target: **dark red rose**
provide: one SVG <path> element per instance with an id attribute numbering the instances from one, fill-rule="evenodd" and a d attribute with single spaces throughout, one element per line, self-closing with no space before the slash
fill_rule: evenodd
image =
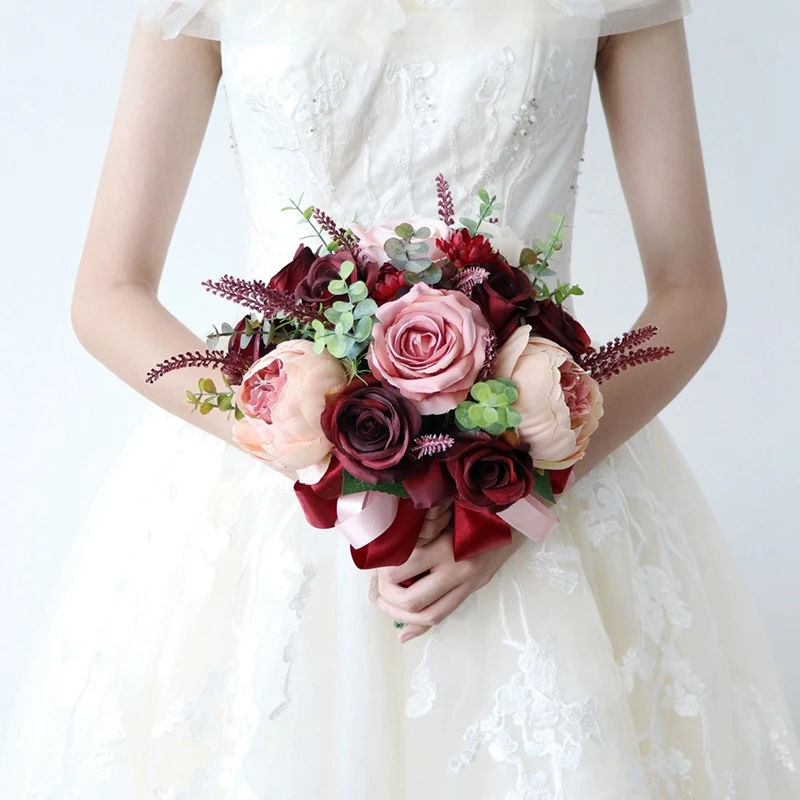
<path id="1" fill-rule="evenodd" d="M 536 303 L 532 314 L 528 315 L 526 320 L 532 327 L 532 335 L 544 337 L 567 350 L 576 358 L 585 354 L 591 345 L 591 339 L 583 327 L 560 305 L 556 303 L 550 298 Z"/>
<path id="2" fill-rule="evenodd" d="M 488 321 L 497 334 L 498 344 L 502 345 L 522 322 L 524 318 L 532 312 L 535 301 L 532 297 L 532 286 L 530 280 L 521 269 L 513 268 L 501 257 L 497 257 L 489 264 L 483 265 L 489 273 L 488 277 L 472 291 L 471 298 L 482 310 Z"/>
<path id="3" fill-rule="evenodd" d="M 448 240 L 436 239 L 436 245 L 458 269 L 464 269 L 470 266 L 480 266 L 492 261 L 495 255 L 490 240 L 479 234 L 472 237 L 467 229 L 460 229 L 453 232 Z"/>
<path id="4" fill-rule="evenodd" d="M 294 293 L 299 285 L 305 278 L 311 266 L 317 260 L 317 255 L 308 247 L 300 244 L 292 261 L 278 272 L 269 282 L 269 287 L 281 291 Z"/>
<path id="5" fill-rule="evenodd" d="M 398 291 L 408 286 L 407 285 L 402 272 L 396 268 L 389 264 L 384 264 L 380 269 L 376 283 L 372 291 L 370 296 L 380 305 L 396 299 Z"/>
<path id="6" fill-rule="evenodd" d="M 532 492 L 534 483 L 532 458 L 527 450 L 513 446 L 503 439 L 483 433 L 460 436 L 453 449 L 447 453 L 446 466 L 456 486 L 458 500 L 465 505 L 497 513 L 506 509 Z"/>
<path id="7" fill-rule="evenodd" d="M 305 276 L 295 289 L 295 295 L 297 299 L 311 303 L 331 304 L 336 298 L 329 292 L 328 287 L 331 281 L 338 279 L 342 264 L 347 261 L 357 263 L 351 251 L 345 249 L 316 258 L 308 268 Z M 351 274 L 348 282 L 352 284 L 360 280 L 365 282 L 369 291 L 373 289 L 377 280 L 379 269 L 377 263 L 362 259 L 362 265 L 357 267 Z"/>
<path id="8" fill-rule="evenodd" d="M 396 482 L 402 480 L 410 465 L 409 450 L 421 427 L 421 415 L 414 405 L 392 388 L 372 383 L 366 385 L 355 379 L 344 392 L 331 398 L 321 418 L 323 433 L 333 445 L 333 451 L 346 470 L 359 479 L 372 483 Z"/>

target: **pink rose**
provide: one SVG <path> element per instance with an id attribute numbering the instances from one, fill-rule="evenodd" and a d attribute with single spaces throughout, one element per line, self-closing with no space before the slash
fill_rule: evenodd
<path id="1" fill-rule="evenodd" d="M 453 409 L 466 398 L 484 365 L 490 329 L 478 306 L 460 292 L 435 289 L 420 282 L 400 299 L 385 304 L 379 309 L 368 356 L 369 367 L 382 382 L 393 386 L 414 403 L 422 414 L 443 414 Z"/>
<path id="2" fill-rule="evenodd" d="M 522 326 L 516 330 L 500 350 L 495 365 L 495 377 L 512 379 L 517 385 L 520 396 L 514 407 L 520 412 L 523 421 L 519 429 L 520 438 L 530 446 L 534 465 L 538 469 L 559 470 L 571 467 L 583 457 L 591 435 L 596 431 L 603 413 L 602 395 L 598 384 L 590 375 L 576 364 L 567 350 L 546 339 L 538 337 L 530 338 L 531 326 Z"/>
<path id="3" fill-rule="evenodd" d="M 436 238 L 448 238 L 450 234 L 450 228 L 439 219 L 419 217 L 409 219 L 390 221 L 368 229 L 361 225 L 353 224 L 349 227 L 359 239 L 359 248 L 367 257 L 380 265 L 387 263 L 389 259 L 384 249 L 385 243 L 392 238 L 398 238 L 394 228 L 407 222 L 416 230 L 426 226 L 431 232 L 429 239 L 413 241 L 424 241 L 429 245 L 428 257 L 435 261 L 444 257 L 443 253 L 436 245 Z"/>
<path id="4" fill-rule="evenodd" d="M 332 445 L 323 434 L 321 420 L 327 397 L 346 386 L 347 378 L 343 365 L 326 352 L 320 355 L 313 353 L 313 343 L 303 340 L 284 342 L 254 364 L 245 375 L 236 395 L 236 405 L 246 417 L 234 424 L 233 439 L 248 453 L 292 475 L 297 474 L 301 481 L 312 484 L 323 475 L 327 466 Z"/>

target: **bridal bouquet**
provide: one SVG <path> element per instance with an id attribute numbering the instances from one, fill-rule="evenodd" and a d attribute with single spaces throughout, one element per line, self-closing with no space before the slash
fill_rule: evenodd
<path id="1" fill-rule="evenodd" d="M 322 244 L 316 251 L 301 243 L 293 259 L 267 283 L 228 276 L 202 284 L 210 291 L 251 311 L 234 326 L 224 324 L 209 336 L 208 351 L 180 354 L 156 366 L 147 376 L 148 383 L 185 366 L 218 369 L 223 386 L 206 377 L 187 399 L 202 415 L 217 409 L 234 416 L 233 438 L 245 451 L 295 478 L 295 491 L 309 524 L 320 529 L 337 528 L 350 541 L 354 562 L 362 569 L 404 564 L 412 552 L 428 508 L 453 500 L 455 559 L 461 560 L 510 542 L 512 528 L 542 542 L 557 522 L 551 505 L 568 484 L 573 466 L 581 459 L 603 413 L 600 384 L 626 368 L 664 358 L 670 349 L 643 346 L 657 333 L 655 327 L 637 329 L 596 350 L 585 330 L 562 306 L 567 297 L 583 293 L 577 286 L 552 281 L 551 259 L 562 246 L 563 217 L 554 217 L 555 232 L 528 247 L 496 220 L 502 204 L 481 189 L 477 216 L 456 221 L 449 186 L 442 175 L 436 179 L 440 220 L 400 220 L 368 229 L 355 224 L 343 229 L 321 210 L 292 205 Z"/>

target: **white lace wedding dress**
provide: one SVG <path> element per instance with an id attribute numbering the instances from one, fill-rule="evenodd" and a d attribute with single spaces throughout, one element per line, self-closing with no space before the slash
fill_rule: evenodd
<path id="1" fill-rule="evenodd" d="M 768 649 L 712 515 L 678 452 L 659 423 L 650 425 L 582 481 L 560 503 L 561 524 L 545 545 L 526 544 L 479 593 L 427 636 L 402 647 L 390 622 L 374 605 L 373 575 L 355 570 L 343 536 L 308 528 L 287 483 L 258 462 L 155 410 L 127 449 L 101 496 L 58 594 L 51 623 L 35 660 L 0 765 L 1 800 L 660 800 L 796 800 L 800 795 L 800 753 Z M 485 185 L 507 202 L 505 222 L 529 240 L 549 230 L 551 213 L 572 212 L 598 35 L 676 19 L 684 9 L 669 0 L 346 0 L 162 0 L 145 8 L 168 32 L 221 37 L 227 99 L 253 228 L 249 273 L 267 277 L 290 259 L 299 230 L 281 209 L 287 196 L 320 206 L 342 220 L 375 221 L 436 212 L 435 175 L 443 171 L 452 184 L 458 212 L 470 209 L 474 191 Z M 570 258 L 566 247 L 558 265 L 566 278 Z"/>

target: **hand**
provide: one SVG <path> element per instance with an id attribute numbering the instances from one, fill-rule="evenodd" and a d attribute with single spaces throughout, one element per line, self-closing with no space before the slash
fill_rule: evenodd
<path id="1" fill-rule="evenodd" d="M 405 643 L 421 635 L 453 613 L 471 594 L 489 583 L 499 569 L 523 544 L 525 537 L 517 531 L 513 532 L 512 543 L 456 564 L 453 553 L 453 533 L 446 531 L 431 541 L 420 541 L 409 560 L 401 567 L 386 568 L 378 571 L 378 606 L 394 620 L 405 625 L 399 636 L 399 642 Z M 407 581 L 421 575 L 418 580 L 406 587 Z"/>

